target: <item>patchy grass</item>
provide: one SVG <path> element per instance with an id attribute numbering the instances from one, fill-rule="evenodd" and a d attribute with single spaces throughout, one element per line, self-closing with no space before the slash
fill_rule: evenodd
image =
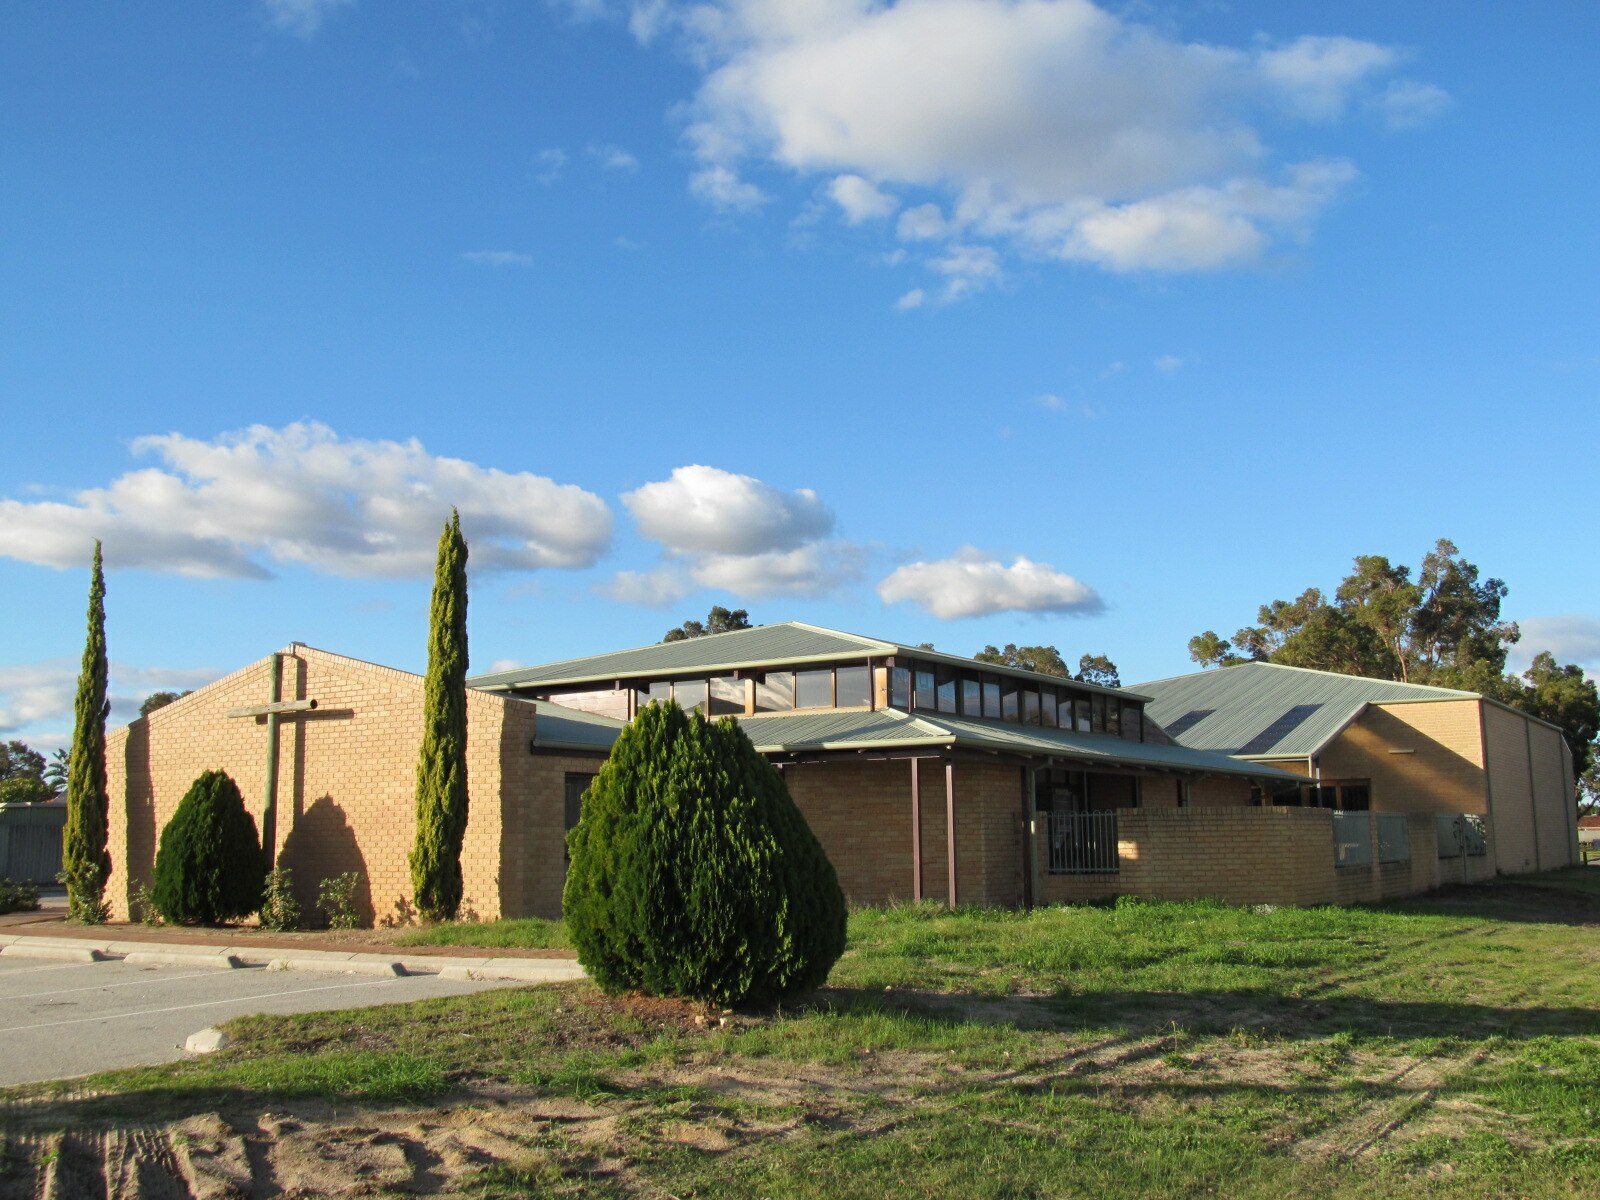
<path id="1" fill-rule="evenodd" d="M 563 922 L 534 918 L 523 918 L 482 922 L 468 921 L 446 922 L 403 931 L 393 938 L 397 945 L 442 945 L 499 949 L 508 948 L 568 950 L 572 948 Z"/>
<path id="2" fill-rule="evenodd" d="M 39 1167 L 41 1137 L 63 1130 L 155 1128 L 183 1161 L 190 1128 L 206 1135 L 206 1162 L 239 1161 L 292 1178 L 307 1146 L 411 1192 L 503 1198 L 538 1194 L 835 1197 L 934 1194 L 986 1197 L 1578 1196 L 1600 1194 L 1600 894 L 1580 870 L 1365 909 L 1253 910 L 1206 904 L 1125 903 L 1020 914 L 910 906 L 853 913 L 850 949 L 821 993 L 781 1012 L 732 1013 L 674 1001 L 603 997 L 587 984 L 498 991 L 404 1006 L 233 1022 L 234 1047 L 210 1058 L 13 1093 L 0 1127 L 18 1178 Z"/>

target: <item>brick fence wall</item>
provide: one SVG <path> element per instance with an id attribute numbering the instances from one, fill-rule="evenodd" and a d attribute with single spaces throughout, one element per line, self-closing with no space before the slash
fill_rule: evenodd
<path id="1" fill-rule="evenodd" d="M 237 783 L 275 861 L 293 870 L 297 898 L 305 911 L 313 908 L 319 880 L 352 870 L 363 874 L 357 902 L 366 921 L 401 923 L 411 919 L 409 857 L 415 831 L 414 794 L 422 725 L 423 680 L 420 676 L 297 645 L 282 653 L 281 697 L 317 700 L 316 711 L 281 716 L 276 813 L 265 812 L 266 717 L 228 717 L 227 709 L 266 703 L 271 685 L 271 658 L 260 660 L 113 733 L 108 740 L 110 840 L 114 874 L 108 893 L 115 919 L 127 918 L 132 886 L 150 881 L 159 835 L 194 779 L 208 768 L 226 770 Z M 551 821 L 559 832 L 561 796 L 542 793 L 538 761 L 529 753 L 537 713 L 532 705 L 481 692 L 468 692 L 469 819 L 462 854 L 465 913 L 487 918 L 522 914 L 548 891 Z M 553 852 L 559 869 L 559 839 Z"/>

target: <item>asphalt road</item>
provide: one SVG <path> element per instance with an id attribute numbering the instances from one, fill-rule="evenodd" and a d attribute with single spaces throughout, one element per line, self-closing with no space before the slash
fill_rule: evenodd
<path id="1" fill-rule="evenodd" d="M 191 1034 L 237 1016 L 261 1013 L 283 1014 L 349 1008 L 465 994 L 508 985 L 503 982 L 445 979 L 432 976 L 376 977 L 317 971 L 272 971 L 259 967 L 220 969 L 133 965 L 118 961 L 76 963 L 0 956 L 0 1085 L 68 1078 L 118 1067 L 154 1064 L 186 1057 L 182 1045 Z"/>

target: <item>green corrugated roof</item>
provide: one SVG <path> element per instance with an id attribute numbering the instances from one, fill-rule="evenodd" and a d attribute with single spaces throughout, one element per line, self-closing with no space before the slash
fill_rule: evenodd
<path id="1" fill-rule="evenodd" d="M 742 726 L 760 752 L 771 754 L 834 750 L 864 750 L 924 747 L 931 749 L 969 748 L 1036 757 L 1053 757 L 1090 766 L 1151 768 L 1263 778 L 1299 779 L 1271 767 L 1177 745 L 1129 742 L 1116 737 L 968 719 L 944 714 L 908 713 L 891 709 L 774 714 L 739 718 Z M 607 735 L 606 747 L 624 723 L 577 713 L 594 733 Z M 561 706 L 541 701 L 539 744 L 544 745 L 547 714 Z"/>
<path id="2" fill-rule="evenodd" d="M 530 688 L 700 673 L 725 673 L 740 669 L 904 655 L 926 661 L 1049 682 L 1143 699 L 1137 692 L 1103 688 L 1028 671 L 989 664 L 975 664 L 972 659 L 795 622 L 787 622 L 494 673 L 469 679 L 470 686 L 491 690 Z"/>
<path id="3" fill-rule="evenodd" d="M 1477 699 L 1474 692 L 1372 679 L 1268 663 L 1247 663 L 1137 685 L 1152 698 L 1145 712 L 1184 747 L 1258 758 L 1303 758 L 1317 752 L 1369 703 L 1426 700 Z"/>

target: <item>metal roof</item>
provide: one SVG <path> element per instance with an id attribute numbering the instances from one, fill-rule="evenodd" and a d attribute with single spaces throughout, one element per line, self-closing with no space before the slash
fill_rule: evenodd
<path id="1" fill-rule="evenodd" d="M 832 751 L 928 748 L 932 750 L 963 748 L 1014 754 L 1031 758 L 1050 757 L 1103 767 L 1136 767 L 1299 781 L 1298 777 L 1269 766 L 1176 745 L 1133 742 L 1110 736 L 969 719 L 948 715 L 887 709 L 810 712 L 760 715 L 737 719 L 758 750 L 766 754 Z M 607 736 L 606 747 L 624 723 L 588 714 L 573 714 L 583 718 L 594 734 Z M 559 704 L 540 702 L 540 745 L 545 744 L 544 730 L 547 717 Z"/>
<path id="2" fill-rule="evenodd" d="M 1072 687 L 1091 692 L 1103 692 L 1140 700 L 1147 698 L 1128 689 L 1111 689 L 1029 671 L 975 661 L 968 658 L 795 622 L 787 622 L 482 675 L 468 680 L 470 686 L 487 690 L 541 687 L 700 673 L 713 674 L 766 666 L 779 667 L 806 663 L 899 656 Z"/>
<path id="3" fill-rule="evenodd" d="M 1182 746 L 1250 758 L 1304 758 L 1316 753 L 1370 703 L 1479 699 L 1476 693 L 1438 687 L 1373 679 L 1269 663 L 1253 662 L 1140 684 L 1139 689 L 1152 697 L 1145 713 Z"/>
<path id="4" fill-rule="evenodd" d="M 545 701 L 528 703 L 535 703 L 537 711 L 534 744 L 541 749 L 568 749 L 609 751 L 626 722 L 612 718 L 580 711 Z"/>

